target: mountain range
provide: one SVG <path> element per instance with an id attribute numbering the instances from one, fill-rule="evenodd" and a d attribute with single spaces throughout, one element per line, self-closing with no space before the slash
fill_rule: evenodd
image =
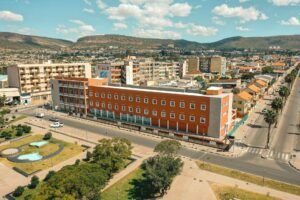
<path id="1" fill-rule="evenodd" d="M 184 40 L 158 39 L 150 38 L 142 38 L 119 35 L 102 35 L 88 36 L 80 38 L 75 42 L 69 41 L 67 40 L 20 34 L 16 33 L 0 32 L 0 49 L 30 50 L 47 49 L 59 50 L 63 48 L 78 49 L 88 49 L 115 46 L 130 49 L 158 49 L 162 47 L 172 47 L 184 49 L 261 49 L 267 49 L 271 46 L 279 46 L 283 49 L 299 49 L 300 45 L 300 35 L 271 36 L 269 37 L 233 37 L 210 43 L 201 43 Z"/>

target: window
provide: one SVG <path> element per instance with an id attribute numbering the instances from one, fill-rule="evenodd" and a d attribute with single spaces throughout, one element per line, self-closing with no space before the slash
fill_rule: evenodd
<path id="1" fill-rule="evenodd" d="M 181 101 L 179 104 L 180 109 L 181 108 L 185 108 L 185 102 Z"/>
<path id="2" fill-rule="evenodd" d="M 155 110 L 153 110 L 152 113 L 153 116 L 157 116 L 157 111 Z"/>
<path id="3" fill-rule="evenodd" d="M 132 102 L 133 101 L 133 97 L 131 96 L 129 96 L 129 101 Z"/>
<path id="4" fill-rule="evenodd" d="M 96 106 L 99 107 L 99 102 L 96 102 Z"/>
<path id="5" fill-rule="evenodd" d="M 117 100 L 118 100 L 118 95 L 114 95 L 114 99 Z"/>
<path id="6" fill-rule="evenodd" d="M 206 122 L 206 118 L 204 117 L 200 117 L 200 122 L 201 124 L 205 124 Z"/>
<path id="7" fill-rule="evenodd" d="M 93 106 L 93 101 L 90 101 L 90 105 Z"/>
<path id="8" fill-rule="evenodd" d="M 193 122 L 195 121 L 195 116 L 194 115 L 190 115 L 190 121 Z"/>
<path id="9" fill-rule="evenodd" d="M 144 109 L 144 114 L 147 115 L 148 115 L 149 112 L 148 109 Z"/>
<path id="10" fill-rule="evenodd" d="M 99 92 L 95 93 L 95 97 L 99 97 L 99 93 L 97 93 Z"/>
<path id="11" fill-rule="evenodd" d="M 105 103 L 102 103 L 102 108 L 105 108 Z"/>
<path id="12" fill-rule="evenodd" d="M 93 96 L 93 92 L 91 92 L 90 91 L 89 96 Z"/>
<path id="13" fill-rule="evenodd" d="M 111 97 L 111 94 L 106 95 L 108 96 L 108 99 L 111 99 L 112 95 Z"/>
<path id="14" fill-rule="evenodd" d="M 170 107 L 175 107 L 175 101 L 170 101 Z"/>
<path id="15" fill-rule="evenodd" d="M 108 104 L 108 109 L 112 109 L 112 105 L 110 104 Z"/>
<path id="16" fill-rule="evenodd" d="M 140 102 L 140 97 L 136 97 L 136 102 Z"/>
<path id="17" fill-rule="evenodd" d="M 161 100 L 161 105 L 164 106 L 166 105 L 166 100 Z"/>
<path id="18" fill-rule="evenodd" d="M 180 114 L 179 117 L 180 120 L 185 120 L 185 115 L 184 114 Z"/>
<path id="19" fill-rule="evenodd" d="M 206 110 L 206 104 L 201 104 L 200 109 L 202 110 Z"/>
<path id="20" fill-rule="evenodd" d="M 195 109 L 195 103 L 190 103 L 190 109 Z"/>
<path id="21" fill-rule="evenodd" d="M 118 110 L 118 105 L 115 105 L 115 110 Z"/>
<path id="22" fill-rule="evenodd" d="M 122 105 L 122 111 L 126 111 L 126 106 L 124 105 Z"/>
<path id="23" fill-rule="evenodd" d="M 131 107 L 127 108 L 129 109 L 129 112 L 133 112 L 133 108 Z"/>
<path id="24" fill-rule="evenodd" d="M 166 112 L 161 112 L 161 117 L 164 118 L 166 117 Z"/>
<path id="25" fill-rule="evenodd" d="M 144 103 L 147 104 L 148 104 L 148 98 L 144 98 Z"/>
<path id="26" fill-rule="evenodd" d="M 242 101 L 238 101 L 239 104 L 242 104 Z"/>
<path id="27" fill-rule="evenodd" d="M 101 97 L 104 98 L 105 98 L 105 93 L 101 93 Z"/>
<path id="28" fill-rule="evenodd" d="M 125 96 L 121 96 L 121 100 L 124 101 L 126 100 L 126 97 Z"/>
<path id="29" fill-rule="evenodd" d="M 152 104 L 155 105 L 157 104 L 157 99 L 152 99 Z"/>
<path id="30" fill-rule="evenodd" d="M 170 113 L 170 118 L 173 119 L 175 118 L 175 113 Z"/>
<path id="31" fill-rule="evenodd" d="M 140 108 L 136 108 L 136 113 L 140 113 Z"/>

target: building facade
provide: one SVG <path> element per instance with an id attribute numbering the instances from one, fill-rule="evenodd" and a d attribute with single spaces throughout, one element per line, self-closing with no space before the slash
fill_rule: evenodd
<path id="1" fill-rule="evenodd" d="M 25 104 L 33 102 L 47 101 L 51 99 L 51 87 L 50 80 L 58 76 L 61 77 L 70 77 L 91 78 L 91 65 L 87 63 L 52 63 L 47 63 L 43 64 L 21 64 L 9 67 L 8 67 L 7 71 L 8 75 L 8 83 L 10 87 L 14 87 L 19 89 L 21 96 L 31 97 L 29 99 L 25 99 L 23 103 Z"/>
<path id="2" fill-rule="evenodd" d="M 89 114 L 95 118 L 100 118 L 138 124 L 145 126 L 154 127 L 161 129 L 170 130 L 191 136 L 202 136 L 220 139 L 224 138 L 228 132 L 231 125 L 232 115 L 232 94 L 220 94 L 219 92 L 215 95 L 204 95 L 193 93 L 188 93 L 169 91 L 125 87 L 107 86 L 89 86 Z"/>
<path id="3" fill-rule="evenodd" d="M 191 72 L 198 72 L 199 70 L 199 66 L 200 62 L 199 61 L 199 57 L 192 57 L 188 58 L 187 62 L 188 70 L 186 71 Z"/>
<path id="4" fill-rule="evenodd" d="M 213 56 L 211 57 L 210 66 L 210 72 L 212 73 L 216 73 L 221 75 L 225 75 L 226 71 L 226 59 L 225 57 L 217 56 Z"/>

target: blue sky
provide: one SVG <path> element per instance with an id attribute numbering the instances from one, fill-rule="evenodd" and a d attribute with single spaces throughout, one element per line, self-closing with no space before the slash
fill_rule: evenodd
<path id="1" fill-rule="evenodd" d="M 233 36 L 262 36 L 279 35 L 300 34 L 300 0 L 0 0 L 0 31 L 5 31 L 67 39 L 75 41 L 80 37 L 88 35 L 103 34 L 121 34 L 142 37 L 146 37 L 180 39 L 184 39 L 202 42 L 210 42 Z"/>

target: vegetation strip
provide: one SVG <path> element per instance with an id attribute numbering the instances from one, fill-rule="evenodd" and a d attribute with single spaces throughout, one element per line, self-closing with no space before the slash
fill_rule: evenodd
<path id="1" fill-rule="evenodd" d="M 295 185 L 288 184 L 286 183 L 273 180 L 258 176 L 243 172 L 236 170 L 231 169 L 208 163 L 200 161 L 196 161 L 197 164 L 200 169 L 208 171 L 219 174 L 237 179 L 251 183 L 281 191 L 293 194 L 300 196 L 300 187 Z"/>

